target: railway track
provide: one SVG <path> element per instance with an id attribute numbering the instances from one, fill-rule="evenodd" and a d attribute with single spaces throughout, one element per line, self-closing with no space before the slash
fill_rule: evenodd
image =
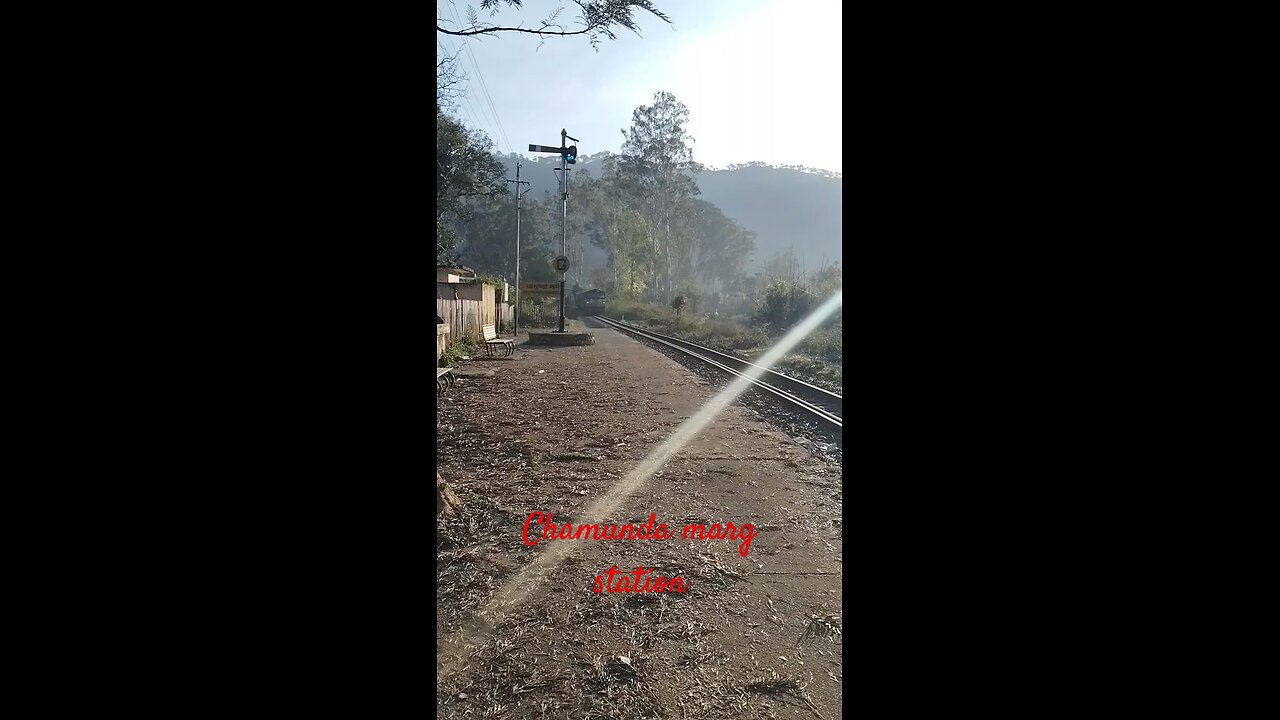
<path id="1" fill-rule="evenodd" d="M 754 386 L 800 409 L 838 431 L 842 431 L 842 396 L 797 379 L 732 356 L 671 336 L 658 333 L 614 320 L 605 316 L 595 315 L 595 319 L 611 327 L 668 347 L 731 375 L 740 377 L 748 374 Z"/>

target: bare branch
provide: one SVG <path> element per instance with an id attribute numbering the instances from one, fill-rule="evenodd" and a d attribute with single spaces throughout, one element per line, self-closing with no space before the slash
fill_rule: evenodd
<path id="1" fill-rule="evenodd" d="M 551 31 L 543 29 L 535 30 L 516 27 L 500 27 L 496 26 L 476 28 L 469 28 L 465 30 L 457 31 L 448 30 L 437 25 L 437 31 L 451 35 L 464 36 L 493 34 L 499 32 L 515 32 L 545 36 L 564 36 L 581 35 L 590 32 L 594 28 L 586 28 L 575 31 Z M 544 24 L 543 28 L 550 27 L 557 27 Z"/>

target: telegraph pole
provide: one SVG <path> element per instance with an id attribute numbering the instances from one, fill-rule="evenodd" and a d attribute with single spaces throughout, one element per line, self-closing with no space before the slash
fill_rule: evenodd
<path id="1" fill-rule="evenodd" d="M 519 305 L 520 297 L 519 293 L 520 277 L 520 201 L 527 190 L 522 193 L 520 189 L 521 185 L 530 185 L 528 181 L 519 181 L 521 163 L 517 163 L 517 169 L 515 181 L 508 178 L 507 182 L 515 184 L 516 205 L 517 215 L 515 269 L 515 287 L 514 334 L 519 335 Z"/>

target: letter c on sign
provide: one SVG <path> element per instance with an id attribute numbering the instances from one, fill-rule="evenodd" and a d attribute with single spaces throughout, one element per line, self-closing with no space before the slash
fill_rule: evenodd
<path id="1" fill-rule="evenodd" d="M 535 511 L 528 516 L 522 530 L 522 542 L 527 546 L 532 547 L 536 545 L 539 540 L 536 539 L 530 542 L 528 535 L 528 530 L 530 522 L 537 518 L 539 523 L 542 523 L 540 512 Z"/>

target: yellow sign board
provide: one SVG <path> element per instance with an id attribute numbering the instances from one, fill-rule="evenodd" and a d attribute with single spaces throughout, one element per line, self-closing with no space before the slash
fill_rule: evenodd
<path id="1" fill-rule="evenodd" d="M 522 282 L 520 285 L 520 293 L 528 295 L 550 295 L 559 296 L 561 284 L 557 282 Z"/>

